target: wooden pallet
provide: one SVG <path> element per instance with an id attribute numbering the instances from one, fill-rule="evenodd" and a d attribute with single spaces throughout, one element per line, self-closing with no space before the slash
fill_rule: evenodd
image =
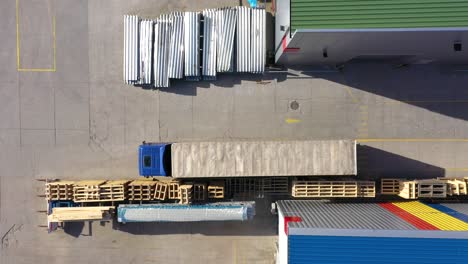
<path id="1" fill-rule="evenodd" d="M 277 195 L 285 195 L 289 194 L 289 179 L 286 177 L 268 177 L 266 178 L 261 178 L 262 188 L 264 194 Z"/>
<path id="2" fill-rule="evenodd" d="M 358 189 L 358 183 L 355 181 L 301 181 L 297 180 L 293 181 L 292 194 L 293 197 L 320 197 L 324 198 L 329 197 L 358 197 L 359 192 Z"/>
<path id="3" fill-rule="evenodd" d="M 451 196 L 456 195 L 466 195 L 468 194 L 467 189 L 467 182 L 463 180 L 458 179 L 454 179 L 452 180 L 447 180 L 447 194 Z"/>
<path id="4" fill-rule="evenodd" d="M 207 198 L 207 184 L 205 183 L 194 183 L 193 186 L 193 200 L 196 201 L 205 201 Z"/>
<path id="5" fill-rule="evenodd" d="M 375 197 L 376 193 L 375 186 L 375 182 L 373 181 L 358 181 L 358 197 Z"/>
<path id="6" fill-rule="evenodd" d="M 400 191 L 399 191 L 398 195 L 403 198 L 408 199 L 417 199 L 418 197 L 418 182 L 416 181 L 400 181 L 399 188 Z"/>
<path id="7" fill-rule="evenodd" d="M 398 195 L 400 191 L 400 181 L 405 180 L 403 179 L 381 179 L 381 188 L 380 193 L 383 195 Z"/>
<path id="8" fill-rule="evenodd" d="M 177 181 L 173 180 L 175 181 L 170 181 L 168 184 L 168 199 L 180 199 L 179 187 L 180 183 L 181 182 Z"/>
<path id="9" fill-rule="evenodd" d="M 75 182 L 73 189 L 74 191 L 74 202 L 97 202 L 101 201 L 100 198 L 100 185 L 102 185 L 107 181 L 103 180 L 96 180 L 94 181 L 81 181 Z"/>
<path id="10" fill-rule="evenodd" d="M 156 183 L 154 195 L 154 199 L 163 201 L 166 200 L 168 191 L 168 183 L 166 182 L 159 181 Z"/>
<path id="11" fill-rule="evenodd" d="M 207 193 L 208 191 L 208 198 L 211 199 L 224 199 L 225 195 L 224 196 L 225 185 L 223 181 L 218 181 L 214 182 L 210 182 L 208 186 Z"/>
<path id="12" fill-rule="evenodd" d="M 445 198 L 447 195 L 447 184 L 445 181 L 439 180 L 419 180 L 418 183 L 418 197 L 421 198 Z"/>
<path id="13" fill-rule="evenodd" d="M 115 207 L 109 206 L 100 206 L 98 207 L 61 207 L 53 208 L 51 213 L 48 217 L 48 222 L 74 222 L 89 221 L 96 220 L 101 221 L 112 220 L 112 214 L 114 213 Z"/>
<path id="14" fill-rule="evenodd" d="M 128 184 L 128 200 L 135 201 L 147 201 L 152 200 L 154 199 L 154 195 L 156 183 L 156 181 L 150 180 L 135 180 Z"/>
<path id="15" fill-rule="evenodd" d="M 128 185 L 130 181 L 128 180 L 109 180 L 111 181 L 107 181 L 105 184 L 98 186 L 100 187 L 99 194 L 99 200 L 102 201 L 122 201 L 128 198 Z"/>
<path id="16" fill-rule="evenodd" d="M 179 204 L 189 204 L 192 202 L 193 196 L 193 184 L 185 184 L 179 186 L 180 198 Z"/>
<path id="17" fill-rule="evenodd" d="M 73 190 L 74 182 L 72 181 L 56 181 L 54 182 L 47 182 L 45 186 L 46 186 L 45 194 L 46 196 L 46 200 L 50 201 L 53 200 L 73 200 Z"/>

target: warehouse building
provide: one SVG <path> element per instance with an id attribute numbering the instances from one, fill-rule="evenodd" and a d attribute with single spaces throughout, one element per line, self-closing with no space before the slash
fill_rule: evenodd
<path id="1" fill-rule="evenodd" d="M 372 60 L 387 61 L 400 64 L 421 64 L 433 62 L 440 63 L 466 63 L 468 56 L 468 0 L 439 1 L 435 0 L 402 1 L 390 0 L 369 0 L 365 1 L 345 0 L 276 0 L 275 17 L 275 63 L 289 65 L 320 64 L 340 65 L 353 60 Z"/>
<path id="2" fill-rule="evenodd" d="M 286 200 L 276 202 L 279 220 L 278 232 L 279 237 L 278 245 L 277 264 L 321 263 L 468 263 L 468 204 L 425 204 L 417 201 L 392 203 L 340 203 L 328 201 L 300 200 Z"/>

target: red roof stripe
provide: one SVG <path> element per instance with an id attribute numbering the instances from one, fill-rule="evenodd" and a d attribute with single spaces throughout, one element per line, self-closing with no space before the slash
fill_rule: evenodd
<path id="1" fill-rule="evenodd" d="M 419 218 L 395 205 L 391 203 L 379 203 L 379 207 L 380 206 L 385 209 L 404 220 L 417 228 L 421 230 L 440 230 L 440 229 L 433 225 Z"/>

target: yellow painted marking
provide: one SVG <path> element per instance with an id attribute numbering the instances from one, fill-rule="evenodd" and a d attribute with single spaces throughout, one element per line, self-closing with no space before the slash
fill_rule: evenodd
<path id="1" fill-rule="evenodd" d="M 468 171 L 468 168 L 446 168 L 447 171 Z"/>
<path id="2" fill-rule="evenodd" d="M 56 70 L 56 19 L 55 14 L 52 18 L 53 22 L 52 24 L 53 44 L 53 68 L 21 68 L 20 61 L 20 42 L 19 21 L 19 0 L 16 0 L 16 20 L 17 48 L 17 70 L 21 72 L 55 72 Z"/>
<path id="3" fill-rule="evenodd" d="M 468 100 L 404 100 L 400 101 L 387 101 L 384 103 L 391 104 L 397 104 L 404 103 L 415 104 L 434 103 L 468 103 Z"/>
<path id="4" fill-rule="evenodd" d="M 433 225 L 442 230 L 463 231 L 468 231 L 468 223 L 465 222 L 437 210 L 433 208 L 416 201 L 412 202 L 398 202 L 393 204 L 419 218 Z"/>
<path id="5" fill-rule="evenodd" d="M 460 138 L 433 138 L 435 139 L 427 138 L 359 138 L 355 140 L 360 143 L 371 142 L 468 142 L 468 139 Z"/>
<path id="6" fill-rule="evenodd" d="M 351 98 L 354 103 L 358 104 L 360 103 L 358 99 L 355 96 L 352 91 L 350 87 L 345 85 L 345 88 L 348 94 Z"/>
<path id="7" fill-rule="evenodd" d="M 284 121 L 286 121 L 286 123 L 291 124 L 298 123 L 302 121 L 299 119 L 288 118 Z"/>

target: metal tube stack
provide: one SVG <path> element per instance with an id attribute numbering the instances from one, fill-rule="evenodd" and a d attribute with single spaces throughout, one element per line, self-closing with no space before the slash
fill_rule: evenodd
<path id="1" fill-rule="evenodd" d="M 151 84 L 152 80 L 151 78 L 152 72 L 152 57 L 153 35 L 153 20 L 144 20 L 140 22 L 140 77 L 139 84 Z"/>
<path id="2" fill-rule="evenodd" d="M 139 71 L 138 67 L 139 63 L 139 52 L 138 48 L 139 28 L 139 19 L 137 16 L 127 15 L 124 18 L 124 77 L 123 75 L 124 81 L 128 84 L 132 84 L 138 82 L 139 78 Z"/>
<path id="3" fill-rule="evenodd" d="M 216 79 L 216 39 L 217 35 L 215 22 L 216 10 L 214 9 L 209 9 L 204 11 L 203 10 L 203 15 L 204 19 L 203 24 L 203 53 L 202 74 L 205 79 Z"/>
<path id="4" fill-rule="evenodd" d="M 199 52 L 200 30 L 200 12 L 185 12 L 184 17 L 184 34 L 185 62 L 185 66 L 184 73 L 187 78 L 191 80 L 198 80 L 199 78 L 200 62 L 199 58 L 200 56 Z"/>
<path id="5" fill-rule="evenodd" d="M 168 67 L 169 45 L 170 41 L 171 23 L 168 15 L 163 15 L 155 21 L 154 28 L 155 32 L 154 51 L 154 57 L 153 61 L 154 65 L 154 87 L 169 87 Z"/>
<path id="6" fill-rule="evenodd" d="M 202 76 L 204 80 L 215 80 L 218 72 L 234 72 L 263 73 L 266 61 L 265 28 L 266 24 L 265 20 L 266 14 L 264 9 L 254 9 L 246 7 L 209 9 L 202 12 L 177 12 L 162 15 L 156 20 L 141 20 L 136 16 L 124 15 L 124 58 L 123 77 L 126 84 L 143 85 L 153 84 L 155 88 L 169 87 L 171 79 L 200 80 Z"/>
<path id="7" fill-rule="evenodd" d="M 168 74 L 169 78 L 182 79 L 184 73 L 183 69 L 184 63 L 184 14 L 181 12 L 176 12 L 171 15 L 171 21 L 172 25 L 171 34 L 171 38 L 169 50 L 169 59 Z"/>

